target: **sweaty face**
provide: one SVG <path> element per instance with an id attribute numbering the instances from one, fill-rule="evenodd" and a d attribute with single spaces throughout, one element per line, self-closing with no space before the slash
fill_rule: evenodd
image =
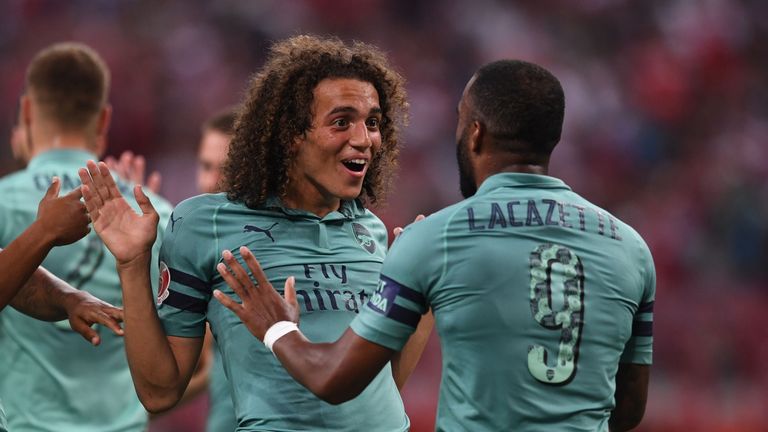
<path id="1" fill-rule="evenodd" d="M 198 159 L 197 180 L 198 190 L 202 193 L 214 193 L 220 191 L 220 184 L 222 177 L 221 169 L 227 157 L 228 147 L 232 137 L 216 130 L 208 130 L 204 131 L 201 141 L 198 154 Z"/>
<path id="2" fill-rule="evenodd" d="M 315 87 L 312 111 L 312 128 L 296 141 L 297 152 L 289 173 L 290 182 L 285 200 L 288 206 L 310 211 L 321 216 L 338 209 L 341 200 L 352 200 L 360 195 L 363 182 L 375 152 L 380 148 L 382 139 L 379 127 L 382 117 L 378 94 L 371 83 L 353 79 L 324 79 Z"/>

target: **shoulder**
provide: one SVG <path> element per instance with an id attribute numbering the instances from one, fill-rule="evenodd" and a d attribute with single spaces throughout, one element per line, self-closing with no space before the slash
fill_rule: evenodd
<path id="1" fill-rule="evenodd" d="M 419 239 L 435 239 L 449 227 L 457 218 L 465 215 L 467 207 L 471 206 L 472 199 L 470 198 L 451 205 L 431 214 L 421 221 L 412 223 L 405 227 L 403 234 L 409 233 L 408 237 L 415 237 Z"/>
<path id="2" fill-rule="evenodd" d="M 224 197 L 220 197 L 221 194 L 203 194 L 184 200 L 171 210 L 169 205 L 167 228 L 165 230 L 165 236 L 164 241 L 170 241 L 171 239 L 180 237 L 193 242 L 200 238 L 206 238 L 210 236 L 216 225 L 217 216 L 221 208 L 233 204 Z"/>
<path id="3" fill-rule="evenodd" d="M 624 251 L 632 262 L 639 264 L 643 272 L 653 271 L 654 266 L 651 252 L 649 247 L 641 235 L 630 225 L 610 212 L 585 200 L 592 207 L 608 217 L 610 225 L 614 226 L 624 245 Z"/>
<path id="4" fill-rule="evenodd" d="M 31 175 L 26 169 L 0 178 L 0 205 L 0 209 L 9 212 L 15 212 L 20 211 L 26 214 L 30 212 L 36 213 L 37 209 L 37 203 L 43 195 L 49 184 L 39 179 L 40 184 L 36 185 L 34 180 Z"/>
<path id="5" fill-rule="evenodd" d="M 617 226 L 619 234 L 630 246 L 633 252 L 634 252 L 641 256 L 646 256 L 650 257 L 650 249 L 641 235 L 630 225 L 611 213 L 601 208 L 597 208 L 611 218 L 611 222 Z"/>
<path id="6" fill-rule="evenodd" d="M 384 253 L 388 248 L 388 234 L 386 226 L 381 219 L 368 209 L 361 209 L 354 218 L 349 221 L 352 227 L 352 233 L 358 241 L 365 241 L 364 239 L 368 237 L 372 238 L 377 243 L 382 246 Z"/>
<path id="7" fill-rule="evenodd" d="M 175 217 L 182 216 L 191 219 L 199 219 L 201 218 L 208 219 L 223 207 L 230 205 L 238 205 L 226 199 L 225 194 L 201 194 L 182 201 L 172 210 Z"/>
<path id="8" fill-rule="evenodd" d="M 378 230 L 384 230 L 386 233 L 386 227 L 383 221 L 376 215 L 368 209 L 364 209 L 364 211 L 358 216 L 353 219 L 354 222 L 363 223 L 369 226 L 370 228 Z"/>
<path id="9" fill-rule="evenodd" d="M 17 187 L 18 184 L 28 181 L 30 174 L 25 170 L 15 172 L 7 175 L 0 178 L 0 190 L 6 190 Z"/>

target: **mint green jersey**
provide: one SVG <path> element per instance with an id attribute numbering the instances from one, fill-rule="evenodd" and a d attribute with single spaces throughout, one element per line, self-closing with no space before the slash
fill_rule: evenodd
<path id="1" fill-rule="evenodd" d="M 106 328 L 98 328 L 102 343 L 94 348 L 77 333 L 71 330 L 68 321 L 53 323 L 36 320 L 7 307 L 0 314 L 0 395 L 5 406 L 9 430 L 15 432 L 36 431 L 75 432 L 143 431 L 147 423 L 147 415 L 136 396 L 125 356 L 123 340 Z M 88 159 L 98 159 L 94 154 L 77 150 L 53 150 L 41 154 L 31 160 L 27 168 L 0 180 L 0 246 L 5 247 L 35 220 L 39 201 L 46 192 L 54 175 L 61 179 L 61 196 L 81 184 L 76 170 L 84 166 Z M 121 305 L 121 291 L 114 258 L 95 233 L 71 245 L 53 248 L 43 263 L 44 267 L 73 286 L 86 291 L 114 305 Z M 156 195 L 149 196 L 163 219 L 167 220 L 171 206 Z M 133 198 L 132 185 L 119 183 L 120 188 L 131 203 L 138 210 Z"/>
<path id="2" fill-rule="evenodd" d="M 221 352 L 215 342 L 213 342 L 213 359 L 208 380 L 209 406 L 208 416 L 206 426 L 207 432 L 230 431 L 234 431 L 237 427 L 237 422 L 229 386 L 222 364 Z"/>
<path id="3" fill-rule="evenodd" d="M 614 402 L 615 378 L 619 362 L 650 364 L 652 349 L 652 308 L 655 292 L 655 272 L 650 252 L 640 236 L 626 224 L 577 195 L 558 179 L 539 175 L 504 173 L 487 178 L 474 196 L 407 227 L 394 244 L 384 264 L 379 289 L 351 326 L 359 336 L 394 350 L 401 350 L 425 310 L 432 307 L 441 341 L 443 365 L 437 425 L 439 431 L 605 431 Z"/>
<path id="4" fill-rule="evenodd" d="M 386 250 L 386 229 L 379 219 L 356 202 L 345 202 L 340 209 L 320 218 L 310 213 L 281 207 L 277 200 L 270 200 L 264 208 L 255 210 L 228 200 L 224 194 L 196 196 L 176 206 L 164 236 L 160 264 L 163 280 L 158 298 L 158 312 L 168 336 L 203 337 L 207 320 L 221 352 L 222 364 L 230 385 L 239 431 L 405 431 L 410 426 L 389 366 L 385 367 L 362 393 L 353 400 L 334 406 L 319 399 L 293 379 L 271 353 L 250 333 L 237 316 L 212 298 L 212 289 L 219 289 L 231 296 L 235 295 L 215 270 L 224 249 L 230 250 L 239 258 L 239 246 L 246 246 L 253 251 L 273 286 L 281 291 L 288 276 L 295 276 L 297 295 L 301 311 L 300 329 L 314 342 L 330 342 L 338 339 L 376 288 L 379 273 Z"/>

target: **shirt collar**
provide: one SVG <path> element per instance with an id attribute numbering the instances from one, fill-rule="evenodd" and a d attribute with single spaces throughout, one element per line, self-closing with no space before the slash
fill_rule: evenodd
<path id="1" fill-rule="evenodd" d="M 365 208 L 359 200 L 342 201 L 339 209 L 331 212 L 322 218 L 320 218 L 315 214 L 305 210 L 286 207 L 283 203 L 281 199 L 275 196 L 269 196 L 265 202 L 264 207 L 274 210 L 280 211 L 288 216 L 319 220 L 325 222 L 339 220 L 350 220 L 365 214 Z"/>
<path id="2" fill-rule="evenodd" d="M 559 189 L 572 190 L 561 180 L 554 177 L 544 175 L 520 173 L 497 173 L 485 179 L 477 191 L 476 195 L 481 195 L 502 187 L 542 188 L 547 189 Z"/>
<path id="3" fill-rule="evenodd" d="M 98 160 L 97 156 L 93 153 L 89 151 L 80 149 L 52 149 L 39 154 L 30 160 L 27 168 L 34 169 L 39 168 L 47 165 L 54 164 L 58 165 L 64 163 L 70 163 L 80 165 L 84 167 L 88 160 Z"/>

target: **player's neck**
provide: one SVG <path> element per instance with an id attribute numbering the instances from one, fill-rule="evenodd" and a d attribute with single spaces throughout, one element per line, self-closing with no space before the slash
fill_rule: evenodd
<path id="1" fill-rule="evenodd" d="M 543 175 L 548 175 L 549 157 L 540 155 L 526 154 L 517 154 L 505 152 L 492 152 L 478 157 L 474 162 L 475 176 L 479 186 L 487 178 L 493 175 L 501 173 L 519 173 Z"/>
<path id="2" fill-rule="evenodd" d="M 77 133 L 58 131 L 50 131 L 48 132 L 41 132 L 32 136 L 31 157 L 35 157 L 39 154 L 52 150 L 65 149 L 69 149 L 84 150 L 94 152 L 95 150 L 94 138 L 88 137 L 81 133 Z"/>
<path id="3" fill-rule="evenodd" d="M 340 198 L 333 196 L 327 196 L 319 191 L 315 186 L 307 182 L 301 182 L 301 185 L 295 184 L 286 193 L 282 200 L 283 204 L 289 208 L 303 210 L 314 214 L 321 218 L 334 211 L 338 210 L 341 204 Z"/>

